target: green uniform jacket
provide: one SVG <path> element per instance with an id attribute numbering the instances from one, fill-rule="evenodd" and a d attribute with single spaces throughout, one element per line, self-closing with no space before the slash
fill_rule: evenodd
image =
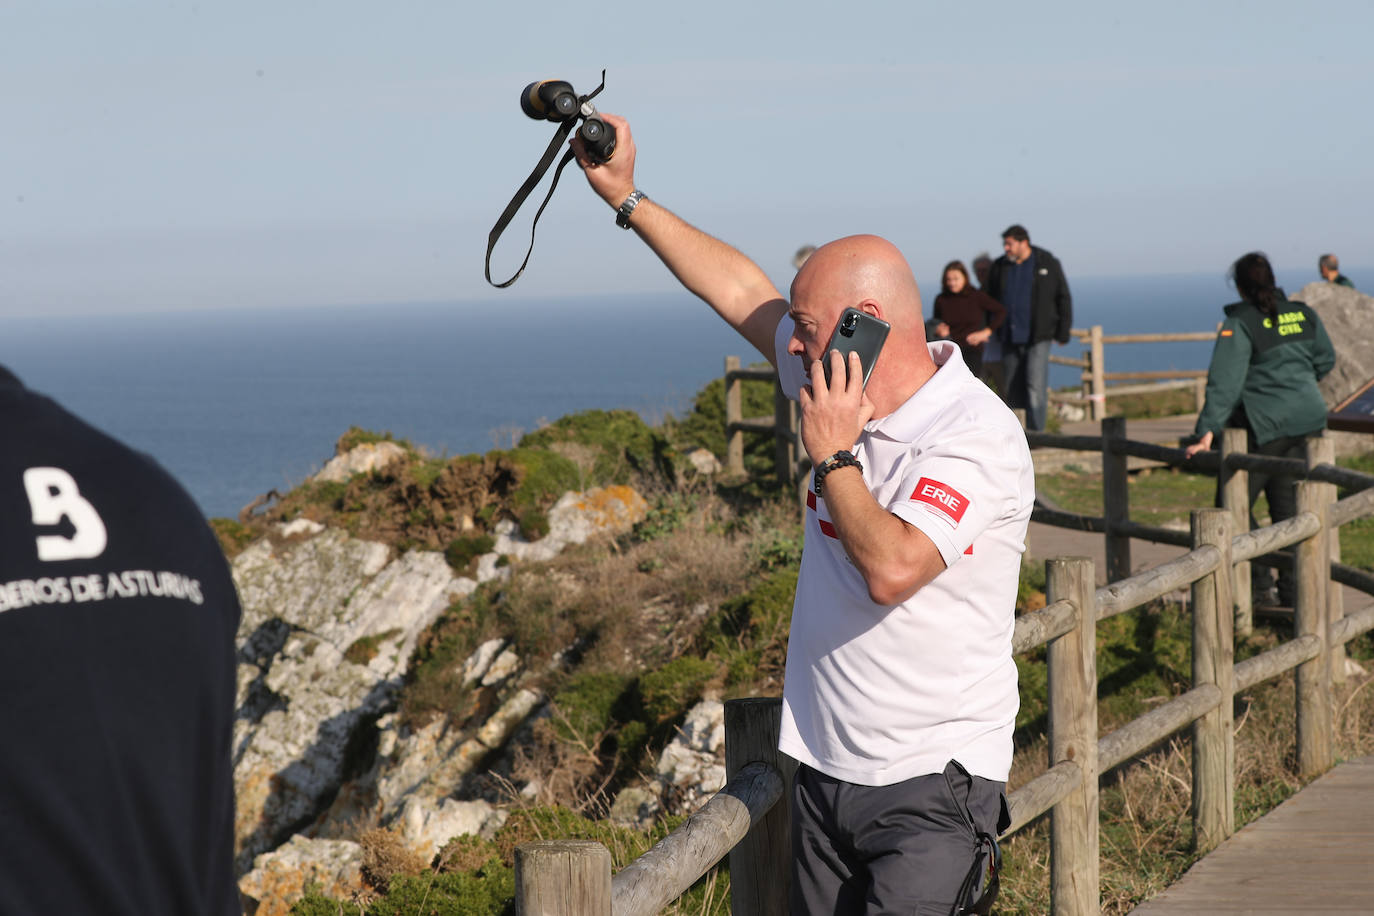
<path id="1" fill-rule="evenodd" d="M 1242 406 L 1258 445 L 1286 436 L 1303 436 L 1324 428 L 1327 408 L 1317 384 L 1335 365 L 1335 351 L 1319 316 L 1304 303 L 1289 301 L 1280 305 L 1276 321 L 1267 318 L 1255 305 L 1244 301 L 1225 306 L 1226 318 L 1217 337 L 1208 373 L 1205 404 L 1194 430 L 1199 435 L 1210 431 L 1217 438 L 1237 407 Z"/>

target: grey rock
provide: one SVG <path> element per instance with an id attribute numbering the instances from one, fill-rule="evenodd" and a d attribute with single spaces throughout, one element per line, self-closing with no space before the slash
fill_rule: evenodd
<path id="1" fill-rule="evenodd" d="M 497 655 L 506 647 L 506 640 L 498 637 L 488 640 L 478 647 L 464 663 L 463 670 L 463 685 L 469 685 L 477 682 L 485 677 Z"/>
<path id="2" fill-rule="evenodd" d="M 722 466 L 718 458 L 709 450 L 705 448 L 697 448 L 686 454 L 686 458 L 696 472 L 703 475 L 712 475 L 720 473 Z"/>
<path id="3" fill-rule="evenodd" d="M 394 462 L 405 457 L 407 451 L 396 443 L 388 441 L 361 444 L 341 455 L 336 455 L 311 480 L 318 482 L 344 482 L 355 474 L 380 470 Z"/>
<path id="4" fill-rule="evenodd" d="M 429 806 L 412 796 L 406 800 L 398 820 L 403 838 L 428 860 L 451 839 L 465 835 L 478 835 L 490 838 L 504 823 L 509 813 L 485 801 L 463 801 L 444 799 L 437 807 Z"/>
<path id="5" fill-rule="evenodd" d="M 412 551 L 392 560 L 387 546 L 355 540 L 333 529 L 305 539 L 275 548 L 264 540 L 237 556 L 232 567 L 244 609 L 240 632 L 239 715 L 234 734 L 237 860 L 240 871 L 284 833 L 298 828 L 311 819 L 342 781 L 346 750 L 356 729 L 392 706 L 417 638 L 462 588 L 440 553 Z M 361 639 L 372 651 L 371 658 L 347 655 Z"/>
<path id="6" fill-rule="evenodd" d="M 1374 377 L 1374 298 L 1353 289 L 1320 281 L 1308 284 L 1290 298 L 1304 302 L 1316 311 L 1326 328 L 1337 354 L 1336 364 L 1332 372 L 1319 384 L 1329 407 L 1333 407 Z"/>
<path id="7" fill-rule="evenodd" d="M 363 856 L 359 843 L 343 840 L 311 839 L 298 835 L 274 851 L 260 855 L 253 862 L 252 870 L 239 880 L 240 897 L 246 916 L 286 916 L 294 903 L 303 897 L 306 885 L 316 885 L 324 894 L 346 900 L 362 890 L 361 866 Z"/>

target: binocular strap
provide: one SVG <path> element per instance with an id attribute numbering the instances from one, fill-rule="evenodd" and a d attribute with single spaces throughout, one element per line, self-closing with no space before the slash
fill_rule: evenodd
<path id="1" fill-rule="evenodd" d="M 535 215 L 531 228 L 531 239 L 526 255 L 519 268 L 512 277 L 498 284 L 492 280 L 490 269 L 492 252 L 498 239 L 531 192 L 543 177 L 576 123 L 576 118 L 570 118 L 559 126 L 549 146 L 534 169 L 506 207 L 489 234 L 485 265 L 485 279 L 497 288 L 505 288 L 513 284 L 523 272 L 531 256 L 534 243 L 535 228 L 554 191 L 564 168 L 575 156 L 571 149 L 566 152 L 555 171 L 555 175 L 547 194 Z"/>

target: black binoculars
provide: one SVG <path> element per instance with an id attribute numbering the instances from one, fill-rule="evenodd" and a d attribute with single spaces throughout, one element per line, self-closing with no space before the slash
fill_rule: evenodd
<path id="1" fill-rule="evenodd" d="M 603 121 L 589 99 L 580 100 L 570 83 L 560 80 L 544 80 L 532 83 L 523 90 L 520 101 L 522 110 L 531 119 L 562 122 L 581 117 L 583 122 L 577 128 L 577 135 L 582 139 L 589 159 L 596 163 L 607 162 L 613 154 L 616 143 L 615 127 Z"/>

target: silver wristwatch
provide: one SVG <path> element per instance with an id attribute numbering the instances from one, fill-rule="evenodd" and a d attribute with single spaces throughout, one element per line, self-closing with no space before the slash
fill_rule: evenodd
<path id="1" fill-rule="evenodd" d="M 630 229 L 629 218 L 638 205 L 646 196 L 642 191 L 635 189 L 628 196 L 618 209 L 616 215 L 616 225 L 623 229 Z"/>

